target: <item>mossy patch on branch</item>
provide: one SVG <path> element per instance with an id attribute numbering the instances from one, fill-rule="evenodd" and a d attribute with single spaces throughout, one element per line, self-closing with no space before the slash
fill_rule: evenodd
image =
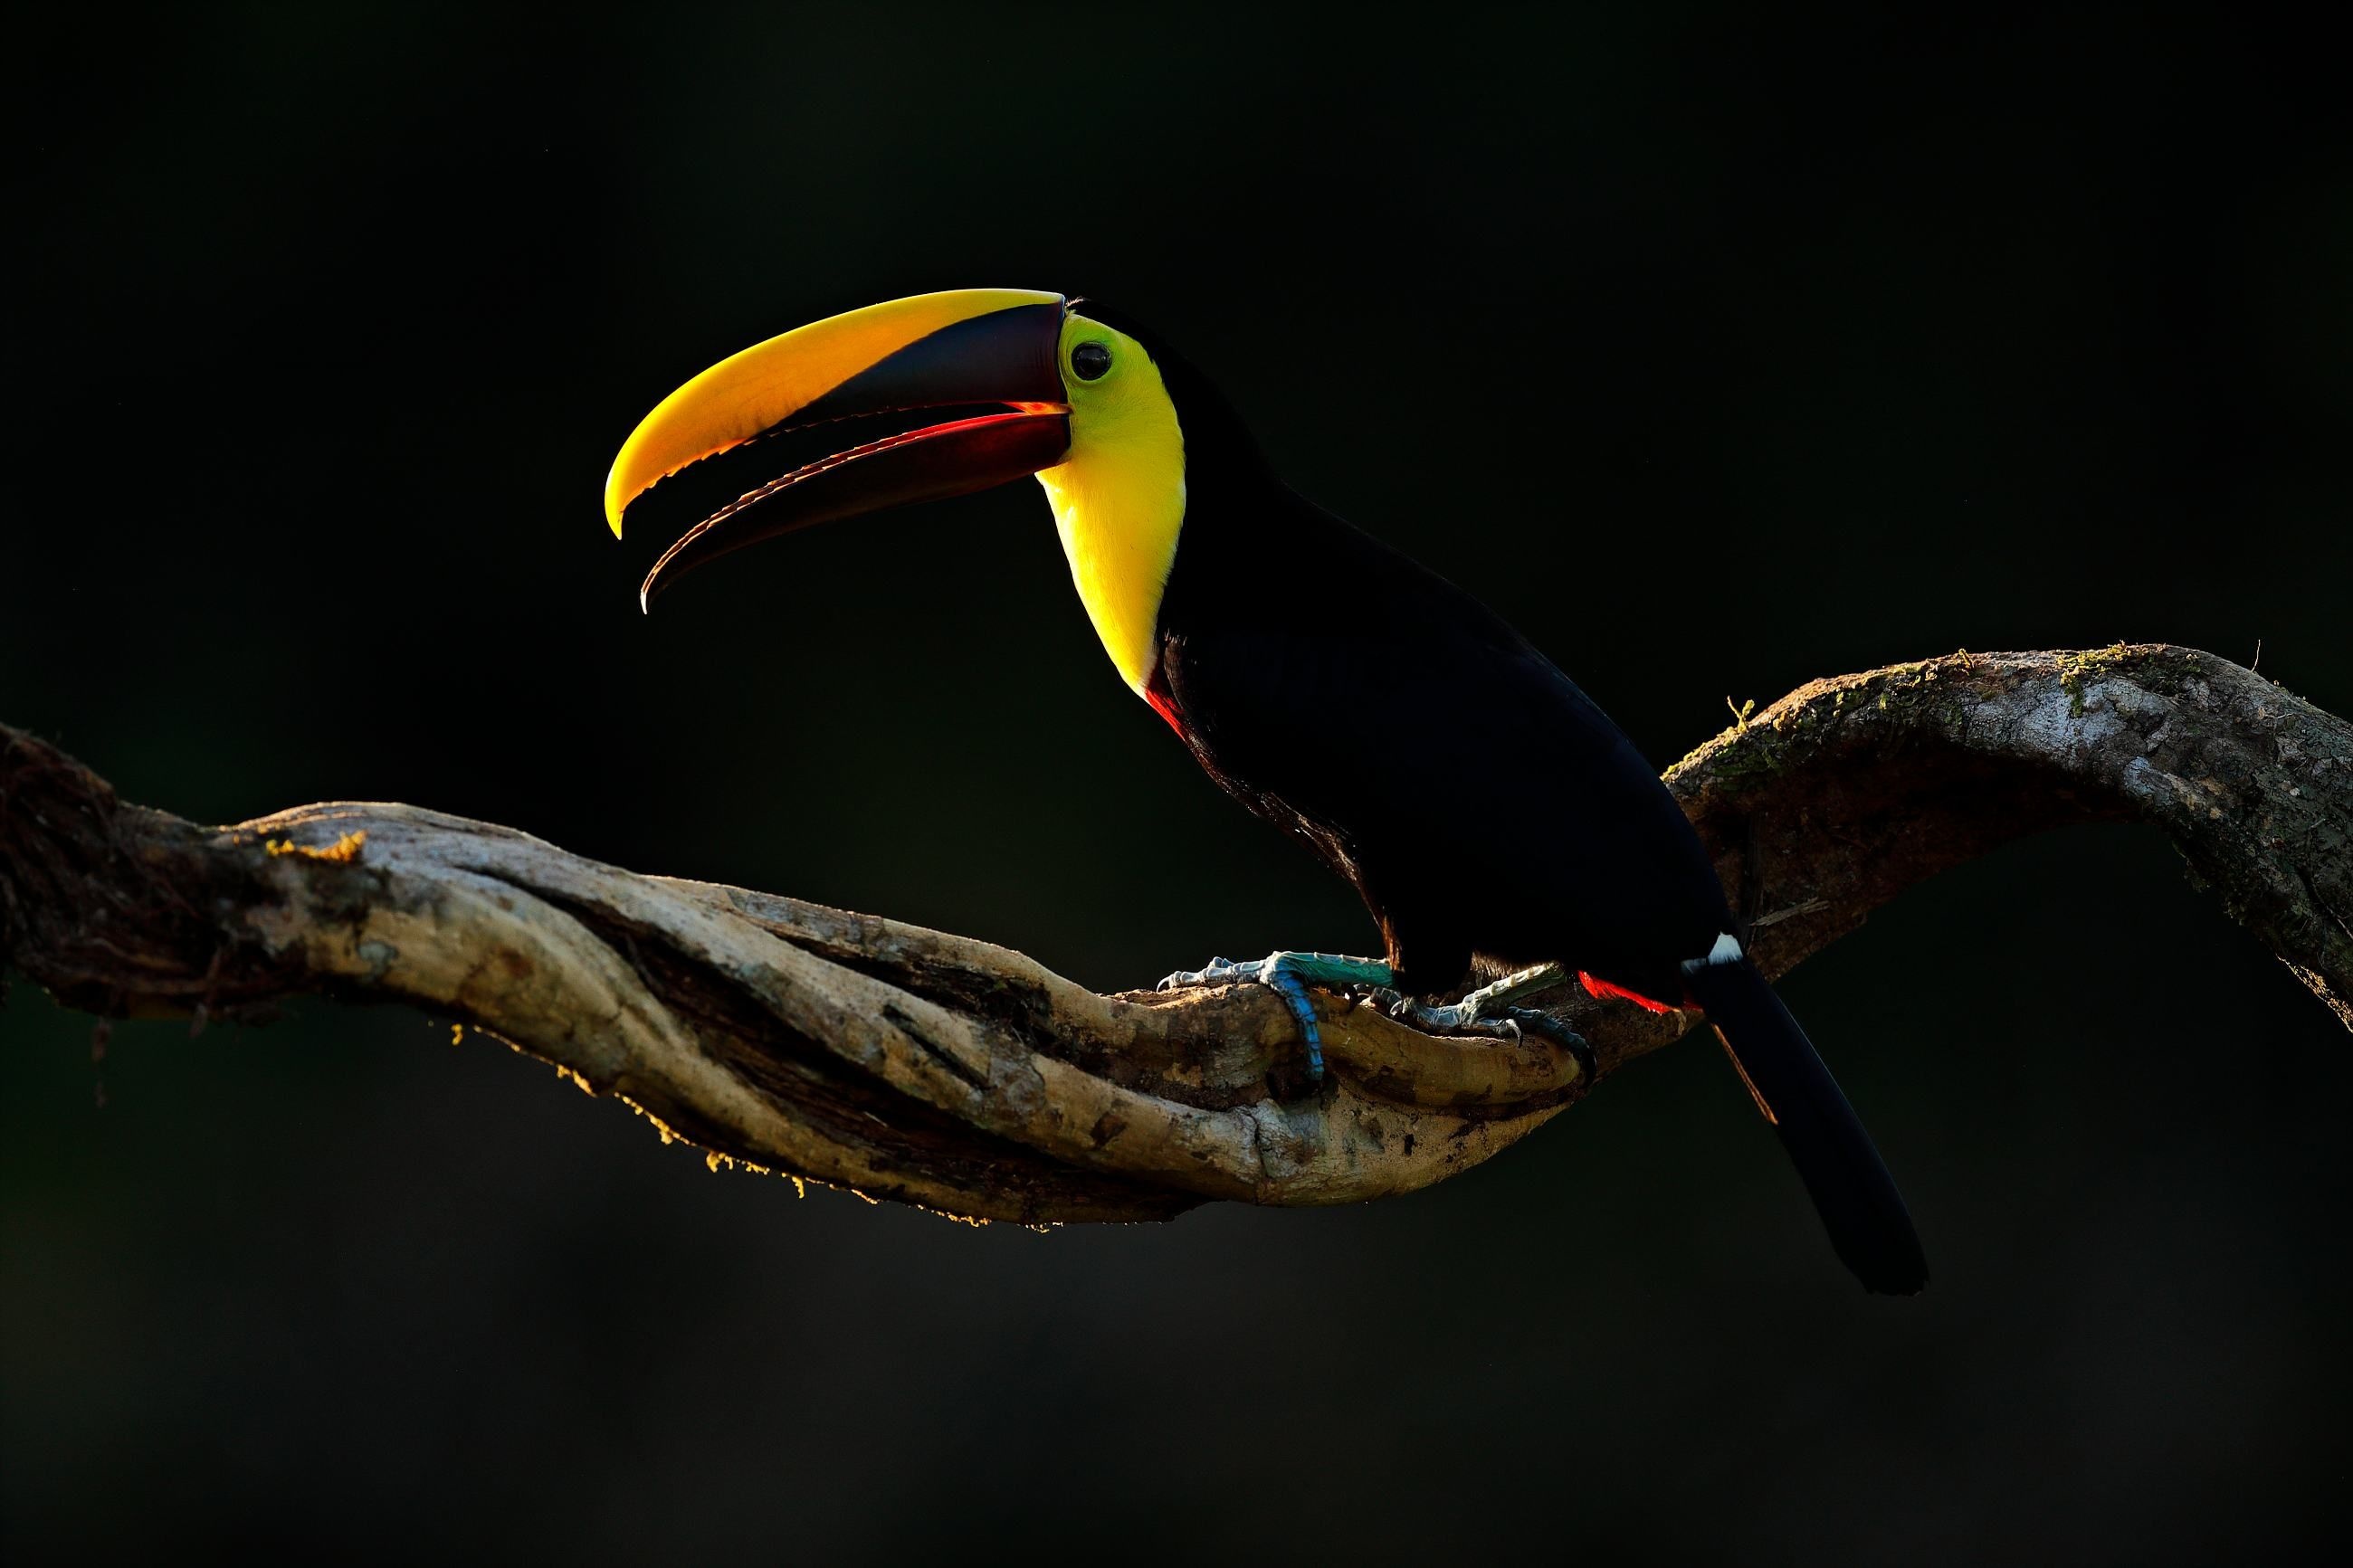
<path id="1" fill-rule="evenodd" d="M 2130 646 L 2120 641 L 2102 648 L 2074 651 L 2060 655 L 2056 668 L 2062 688 L 2070 697 L 2070 715 L 2080 717 L 2084 711 L 2084 692 L 2087 683 L 2103 672 L 2117 668 L 2130 662 L 2137 652 Z"/>

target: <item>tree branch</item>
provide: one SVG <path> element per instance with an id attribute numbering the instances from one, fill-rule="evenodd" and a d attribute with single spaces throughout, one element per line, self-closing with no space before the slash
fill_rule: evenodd
<path id="1" fill-rule="evenodd" d="M 120 801 L 100 779 L 42 742 L 0 726 L 0 956 L 68 1005 L 108 1016 L 256 1016 L 290 994 L 410 1004 L 494 1033 L 722 1157 L 967 1215 L 1028 1222 L 1166 1217 L 1208 1198 L 1293 1205 L 1351 1202 L 1427 1185 L 1475 1164 L 1541 1125 L 1588 1089 L 1572 1056 L 1547 1044 L 1436 1039 L 1322 995 L 1331 1078 L 1311 1091 L 1286 1014 L 1261 988 L 1101 997 L 1010 952 L 965 938 L 743 889 L 632 874 L 586 860 L 512 830 L 400 805 L 329 803 L 216 830 Z M 1756 925 L 1751 952 L 1775 975 L 1834 941 L 1905 888 L 2022 835 L 2069 823 L 2138 820 L 2167 831 L 2200 879 L 2353 1028 L 2353 727 L 2239 666 L 2191 649 L 2146 645 L 2081 653 L 1961 655 L 1812 683 L 1695 751 L 1666 775 Z M 1562 994 L 1555 1009 L 1594 1042 L 1603 1074 L 1680 1036 L 1692 1021 Z"/>

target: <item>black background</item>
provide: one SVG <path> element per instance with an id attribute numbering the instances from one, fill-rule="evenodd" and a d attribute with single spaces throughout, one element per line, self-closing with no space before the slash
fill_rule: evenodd
<path id="1" fill-rule="evenodd" d="M 2339 54 L 2224 10 L 2065 8 L 2015 26 L 1693 9 L 1320 14 L 652 7 L 632 17 L 343 6 L 84 17 L 20 41 L 10 321 L 14 449 L 0 557 L 0 716 L 61 742 L 138 800 L 220 821 L 326 796 L 396 798 L 506 822 L 621 865 L 778 889 L 982 935 L 1109 988 L 1217 952 L 1368 943 L 1352 896 L 1202 781 L 1094 646 L 1034 486 L 804 537 L 736 559 L 639 618 L 631 593 L 659 537 L 609 538 L 597 491 L 620 438 L 680 379 L 750 341 L 836 310 L 928 289 L 1003 284 L 1092 294 L 1151 322 L 1221 381 L 1298 486 L 1490 598 L 1556 655 L 1662 763 L 1804 678 L 1948 650 L 2166 639 L 2204 646 L 2353 711 L 2346 425 L 2353 410 L 2353 196 Z M 1712 1049 L 1668 1051 L 1493 1164 L 1428 1193 L 1345 1212 L 1205 1211 L 1166 1227 L 984 1231 L 703 1165 L 527 1059 L 418 1016 L 310 1006 L 268 1030 L 117 1029 L 96 1110 L 89 1025 L 19 984 L 0 1017 L 0 1537 L 14 1561 L 266 1546 L 602 1560 L 884 1560 L 945 1552 L 1387 1560 L 1521 1548 L 1665 1558 L 2187 1561 L 2282 1556 L 2346 1533 L 2345 1035 L 2147 836 L 2117 829 L 2027 842 L 1906 897 L 1787 984 L 1905 1184 L 1938 1276 L 1917 1302 L 1863 1300 L 1831 1259 L 1777 1149 Z"/>

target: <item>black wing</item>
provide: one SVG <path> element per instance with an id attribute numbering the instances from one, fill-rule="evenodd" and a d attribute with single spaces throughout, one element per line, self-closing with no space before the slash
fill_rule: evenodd
<path id="1" fill-rule="evenodd" d="M 1253 810 L 1299 832 L 1358 887 L 1420 986 L 1448 987 L 1472 952 L 1508 963 L 1561 962 L 1638 989 L 1671 984 L 1676 962 L 1705 952 L 1727 923 L 1721 888 L 1689 824 L 1646 761 L 1591 699 L 1482 605 L 1451 584 L 1344 523 L 1318 513 L 1266 534 L 1244 558 L 1208 563 L 1181 557 L 1164 605 L 1164 675 L 1202 765 Z"/>

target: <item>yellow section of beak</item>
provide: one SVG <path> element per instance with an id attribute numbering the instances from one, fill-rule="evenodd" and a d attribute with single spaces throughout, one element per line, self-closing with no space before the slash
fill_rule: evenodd
<path id="1" fill-rule="evenodd" d="M 639 424 L 617 454 L 605 487 L 605 514 L 617 539 L 622 535 L 624 509 L 639 495 L 667 475 L 746 441 L 897 351 L 956 322 L 1010 308 L 1059 301 L 1056 294 L 1017 289 L 968 289 L 908 297 L 835 316 L 769 339 L 708 368 L 669 395 Z"/>

